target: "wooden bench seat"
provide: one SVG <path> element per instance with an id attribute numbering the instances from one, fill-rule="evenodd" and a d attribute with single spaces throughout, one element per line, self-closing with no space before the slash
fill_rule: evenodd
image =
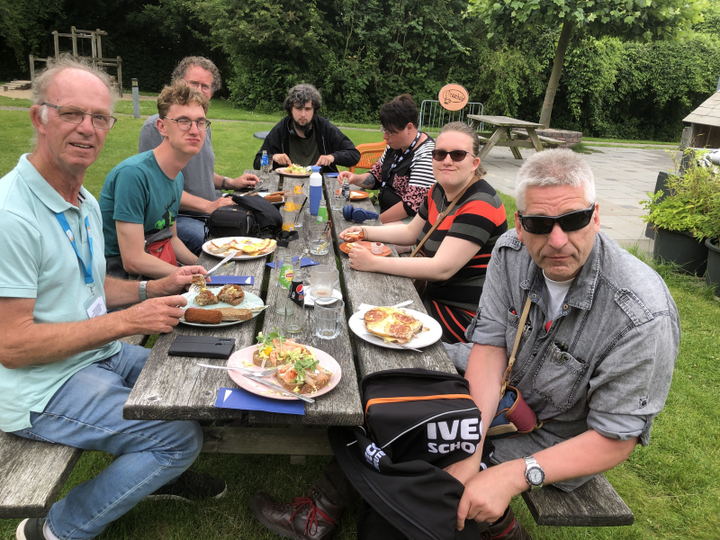
<path id="1" fill-rule="evenodd" d="M 546 146 L 554 148 L 565 143 L 565 141 L 560 140 L 538 134 L 537 135 L 538 139 Z M 526 130 L 516 129 L 511 132 L 513 137 L 518 139 L 525 140 L 529 140 L 530 136 Z"/>

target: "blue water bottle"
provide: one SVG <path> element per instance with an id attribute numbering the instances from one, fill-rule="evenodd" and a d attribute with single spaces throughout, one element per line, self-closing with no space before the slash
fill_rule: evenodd
<path id="1" fill-rule="evenodd" d="M 313 166 L 309 181 L 309 192 L 310 214 L 314 216 L 318 216 L 320 202 L 322 198 L 322 177 L 320 173 L 320 166 Z"/>

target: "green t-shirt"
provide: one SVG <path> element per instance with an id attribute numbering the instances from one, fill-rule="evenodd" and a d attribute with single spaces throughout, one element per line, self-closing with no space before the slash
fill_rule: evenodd
<path id="1" fill-rule="evenodd" d="M 321 154 L 317 142 L 316 135 L 317 129 L 313 128 L 308 135 L 304 138 L 291 134 L 289 141 L 289 157 L 293 163 L 303 166 L 311 166 L 316 164 Z"/>
<path id="2" fill-rule="evenodd" d="M 93 297 L 90 288 L 85 282 L 82 269 L 73 247 L 56 217 L 56 213 L 62 213 L 67 220 L 85 265 L 92 263 L 93 291 L 104 298 L 105 262 L 100 209 L 97 202 L 85 188 L 81 188 L 79 201 L 74 206 L 67 202 L 42 177 L 24 155 L 13 170 L 0 180 L 0 275 L 0 297 L 34 299 L 33 323 L 42 324 L 84 321 L 88 319 L 85 303 Z M 42 412 L 52 397 L 69 378 L 83 368 L 95 362 L 106 359 L 119 352 L 121 345 L 117 340 L 107 345 L 71 356 L 63 360 L 10 370 L 0 366 L 0 430 L 10 432 L 30 427 L 30 412 Z M 90 230 L 90 236 L 85 225 L 86 216 Z M 90 237 L 92 241 L 92 259 L 90 249 Z"/>
<path id="3" fill-rule="evenodd" d="M 120 256 L 115 221 L 143 224 L 144 234 L 147 235 L 172 226 L 176 221 L 184 185 L 182 172 L 174 179 L 169 178 L 162 170 L 157 162 L 152 150 L 126 159 L 115 167 L 108 175 L 102 189 L 99 202 L 102 213 L 105 244 L 105 258 Z"/>

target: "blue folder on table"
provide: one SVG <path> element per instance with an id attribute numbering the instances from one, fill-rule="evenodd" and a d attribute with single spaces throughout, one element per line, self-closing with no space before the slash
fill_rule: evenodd
<path id="1" fill-rule="evenodd" d="M 229 284 L 236 285 L 254 285 L 254 276 L 233 276 L 213 275 L 206 279 L 207 283 L 211 285 L 225 285 Z"/>

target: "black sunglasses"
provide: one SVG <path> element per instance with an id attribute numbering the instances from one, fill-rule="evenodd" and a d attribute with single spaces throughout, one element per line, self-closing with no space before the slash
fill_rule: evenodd
<path id="1" fill-rule="evenodd" d="M 433 159 L 437 161 L 444 161 L 448 154 L 449 154 L 453 162 L 460 162 L 464 160 L 469 153 L 474 159 L 475 155 L 470 152 L 462 150 L 456 150 L 450 151 L 434 149 L 431 153 Z"/>
<path id="2" fill-rule="evenodd" d="M 518 217 L 525 231 L 532 234 L 545 235 L 552 233 L 555 223 L 558 223 L 563 231 L 570 232 L 579 230 L 587 226 L 591 222 L 595 207 L 595 202 L 589 208 L 571 212 L 558 216 L 548 216 L 536 215 L 524 216 L 518 213 Z"/>

